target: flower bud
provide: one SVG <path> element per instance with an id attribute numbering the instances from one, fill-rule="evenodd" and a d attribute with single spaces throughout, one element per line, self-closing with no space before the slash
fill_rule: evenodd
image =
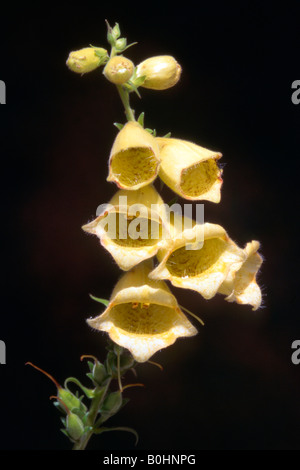
<path id="1" fill-rule="evenodd" d="M 74 441 L 78 441 L 83 434 L 84 432 L 84 426 L 80 418 L 74 413 L 70 412 L 67 416 L 66 423 L 66 428 L 69 435 Z"/>
<path id="2" fill-rule="evenodd" d="M 118 51 L 122 51 L 126 48 L 127 42 L 126 38 L 120 38 L 116 41 L 115 46 L 115 47 Z"/>
<path id="3" fill-rule="evenodd" d="M 124 57 L 120 56 L 113 56 L 108 62 L 105 67 L 103 72 L 106 78 L 111 82 L 117 85 L 125 84 L 131 77 L 133 73 L 134 69 L 134 64 L 128 59 Z"/>
<path id="4" fill-rule="evenodd" d="M 107 56 L 107 51 L 102 48 L 87 47 L 70 53 L 68 59 L 66 63 L 70 70 L 74 72 L 83 74 L 94 70 L 100 66 L 104 61 Z"/>
<path id="5" fill-rule="evenodd" d="M 104 401 L 103 405 L 101 409 L 101 410 L 102 415 L 104 411 L 105 415 L 106 413 L 110 415 L 117 413 L 117 412 L 120 408 L 122 404 L 122 395 L 120 391 L 116 391 L 109 394 Z"/>
<path id="6" fill-rule="evenodd" d="M 137 66 L 136 77 L 140 77 L 144 76 L 145 78 L 144 82 L 140 86 L 151 89 L 158 90 L 164 90 L 172 87 L 179 81 L 181 74 L 182 68 L 172 56 L 164 55 L 166 56 L 157 56 L 149 58 L 142 62 Z"/>

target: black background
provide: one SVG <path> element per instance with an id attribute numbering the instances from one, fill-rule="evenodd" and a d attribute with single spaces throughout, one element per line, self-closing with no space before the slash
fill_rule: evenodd
<path id="1" fill-rule="evenodd" d="M 169 131 L 175 136 L 223 152 L 224 180 L 220 204 L 205 202 L 205 220 L 222 225 L 240 246 L 253 239 L 259 240 L 265 261 L 258 279 L 264 295 L 263 307 L 255 313 L 250 307 L 226 303 L 222 295 L 206 301 L 197 293 L 171 287 L 179 302 L 201 317 L 206 324 L 194 338 L 179 340 L 171 347 L 156 353 L 153 359 L 164 366 L 163 372 L 149 363 L 138 366 L 138 379 L 146 388 L 130 388 L 124 393 L 131 401 L 111 421 L 112 425 L 134 427 L 141 437 L 136 449 L 210 450 L 229 449 L 300 449 L 300 367 L 291 363 L 291 343 L 300 337 L 300 314 L 298 304 L 299 240 L 297 222 L 299 212 L 298 179 L 300 106 L 291 103 L 292 82 L 300 78 L 299 8 L 293 3 L 283 2 L 279 8 L 270 2 L 239 2 L 219 2 L 140 4 L 136 2 L 108 7 L 86 2 L 80 6 L 44 4 L 38 7 L 18 7 L 2 13 L 0 76 L 7 86 L 7 104 L 0 108 L 1 117 L 2 207 L 2 279 L 0 339 L 6 342 L 7 364 L 0 366 L 1 449 L 70 449 L 70 443 L 60 431 L 59 416 L 48 397 L 57 391 L 52 383 L 24 362 L 31 361 L 51 373 L 61 384 L 67 376 L 74 375 L 85 381 L 86 366 L 80 359 L 81 354 L 94 354 L 104 360 L 106 335 L 90 330 L 85 319 L 101 312 L 101 307 L 89 298 L 89 293 L 107 298 L 121 273 L 109 254 L 99 245 L 98 239 L 83 233 L 81 226 L 94 218 L 97 206 L 108 201 L 117 188 L 106 181 L 109 150 L 117 131 L 112 122 L 124 122 L 124 113 L 115 89 L 98 70 L 82 77 L 69 71 L 65 64 L 69 52 L 92 44 L 106 47 L 106 19 L 112 24 L 119 22 L 122 34 L 131 42 L 139 42 L 126 53 L 136 64 L 152 55 L 172 54 L 183 67 L 182 78 L 176 87 L 162 92 L 141 89 L 142 99 L 132 96 L 132 105 L 137 114 L 145 110 L 145 124 L 163 135 Z M 134 438 L 130 434 L 115 432 L 92 438 L 88 449 L 134 449 Z M 162 194 L 166 201 L 174 196 L 165 188 Z"/>

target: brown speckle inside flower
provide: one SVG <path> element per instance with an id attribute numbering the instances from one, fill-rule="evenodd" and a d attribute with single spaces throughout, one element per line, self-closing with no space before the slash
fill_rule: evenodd
<path id="1" fill-rule="evenodd" d="M 184 246 L 174 251 L 169 257 L 166 263 L 166 266 L 172 276 L 179 277 L 195 277 L 202 274 L 214 271 L 220 261 L 219 261 L 222 254 L 226 248 L 226 243 L 224 240 L 217 238 L 213 238 L 204 241 L 203 247 L 199 250 L 187 250 Z"/>
<path id="2" fill-rule="evenodd" d="M 187 168 L 182 171 L 181 175 L 181 179 L 180 188 L 183 195 L 191 197 L 197 197 L 202 195 L 208 192 L 211 188 L 219 179 L 220 174 L 220 170 L 217 165 L 216 160 L 210 159 L 203 162 L 198 163 Z"/>
<path id="3" fill-rule="evenodd" d="M 126 331 L 126 334 L 143 335 L 159 335 L 169 331 L 174 325 L 175 320 L 174 309 L 169 307 L 152 303 L 147 305 L 139 303 L 138 307 L 135 307 L 136 303 L 125 303 L 123 304 L 119 304 L 112 308 L 110 315 L 111 320 L 116 327 Z"/>
<path id="4" fill-rule="evenodd" d="M 111 171 L 115 179 L 121 187 L 127 188 L 131 188 L 142 183 L 148 184 L 156 177 L 158 169 L 158 160 L 155 156 L 153 150 L 149 147 L 137 147 L 131 148 L 119 152 L 114 155 L 111 160 Z"/>

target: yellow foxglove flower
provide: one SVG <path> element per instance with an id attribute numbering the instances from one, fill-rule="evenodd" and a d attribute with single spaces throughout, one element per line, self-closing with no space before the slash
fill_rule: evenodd
<path id="1" fill-rule="evenodd" d="M 222 170 L 218 168 L 217 161 L 222 157 L 221 153 L 212 151 L 185 140 L 170 138 L 157 137 L 156 140 L 159 145 L 161 162 L 159 172 L 159 176 L 165 184 L 182 197 L 186 199 L 195 200 L 206 200 L 217 203 L 220 201 L 220 192 L 222 184 Z"/>
<path id="2" fill-rule="evenodd" d="M 159 147 L 157 142 L 154 137 L 137 122 L 129 120 L 119 132 L 113 144 L 109 160 L 109 175 L 106 181 L 112 181 L 116 183 L 120 189 L 125 189 L 136 190 L 151 183 L 157 177 L 160 160 L 159 155 Z"/>
<path id="3" fill-rule="evenodd" d="M 151 184 L 136 191 L 120 190 L 113 196 L 108 205 L 104 205 L 103 210 L 97 218 L 88 224 L 82 227 L 84 231 L 94 234 L 98 236 L 102 245 L 109 251 L 120 268 L 126 271 L 142 261 L 155 255 L 160 247 L 161 248 L 168 233 L 168 226 L 166 216 L 166 209 L 162 199 L 156 190 Z"/>
<path id="4" fill-rule="evenodd" d="M 262 257 L 260 256 L 258 252 L 260 245 L 258 241 L 250 241 L 244 249 L 245 259 L 242 263 L 238 271 L 234 272 L 230 270 L 226 279 L 219 288 L 219 292 L 227 296 L 226 300 L 230 302 L 236 302 L 240 304 L 249 304 L 253 307 L 252 310 L 256 310 L 260 307 L 262 299 L 261 291 L 256 281 L 256 275 L 260 268 L 263 261 Z"/>
<path id="5" fill-rule="evenodd" d="M 166 55 L 156 56 L 147 59 L 140 63 L 137 67 L 136 74 L 137 78 L 142 77 L 146 77 L 140 86 L 146 88 L 156 90 L 164 90 L 172 87 L 179 81 L 182 71 L 181 67 L 174 58 L 174 57 Z"/>
<path id="6" fill-rule="evenodd" d="M 212 298 L 217 292 L 220 286 L 226 278 L 230 269 L 234 272 L 240 267 L 241 263 L 245 258 L 244 252 L 229 238 L 225 230 L 219 225 L 206 223 L 202 226 L 203 234 L 203 240 L 202 247 L 194 249 L 187 249 L 193 241 L 191 237 L 191 231 L 183 229 L 180 233 L 171 221 L 172 229 L 174 236 L 170 243 L 165 245 L 156 255 L 160 263 L 150 274 L 151 279 L 162 279 L 169 280 L 174 286 L 194 290 L 198 292 L 206 299 Z M 195 225 L 193 229 L 194 231 L 202 227 Z"/>
<path id="7" fill-rule="evenodd" d="M 101 48 L 87 47 L 70 53 L 66 63 L 69 69 L 74 72 L 78 73 L 83 74 L 93 71 L 101 65 L 106 61 L 108 57 L 107 50 Z"/>
<path id="8" fill-rule="evenodd" d="M 149 279 L 148 275 L 152 268 L 152 260 L 146 260 L 123 275 L 113 290 L 108 307 L 102 314 L 87 321 L 90 326 L 98 330 L 107 332 L 114 342 L 130 351 L 136 361 L 145 362 L 157 351 L 174 343 L 178 337 L 186 337 L 195 335 L 197 331 L 182 312 L 179 307 L 176 299 L 164 281 L 154 281 Z"/>

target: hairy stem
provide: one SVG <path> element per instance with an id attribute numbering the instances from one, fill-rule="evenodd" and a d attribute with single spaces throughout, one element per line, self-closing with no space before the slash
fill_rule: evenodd
<path id="1" fill-rule="evenodd" d="M 86 425 L 93 428 L 95 423 L 99 409 L 105 397 L 110 385 L 111 380 L 110 379 L 106 385 L 104 392 L 102 387 L 96 387 L 95 391 L 95 395 L 92 400 L 90 408 L 87 419 Z M 75 443 L 72 450 L 85 450 L 88 443 L 93 434 L 93 429 L 85 433 L 78 442 Z"/>
<path id="2" fill-rule="evenodd" d="M 130 106 L 129 99 L 129 95 L 128 91 L 123 88 L 122 85 L 116 85 L 118 91 L 125 110 L 126 117 L 128 121 L 135 121 L 135 119 L 134 112 Z"/>

